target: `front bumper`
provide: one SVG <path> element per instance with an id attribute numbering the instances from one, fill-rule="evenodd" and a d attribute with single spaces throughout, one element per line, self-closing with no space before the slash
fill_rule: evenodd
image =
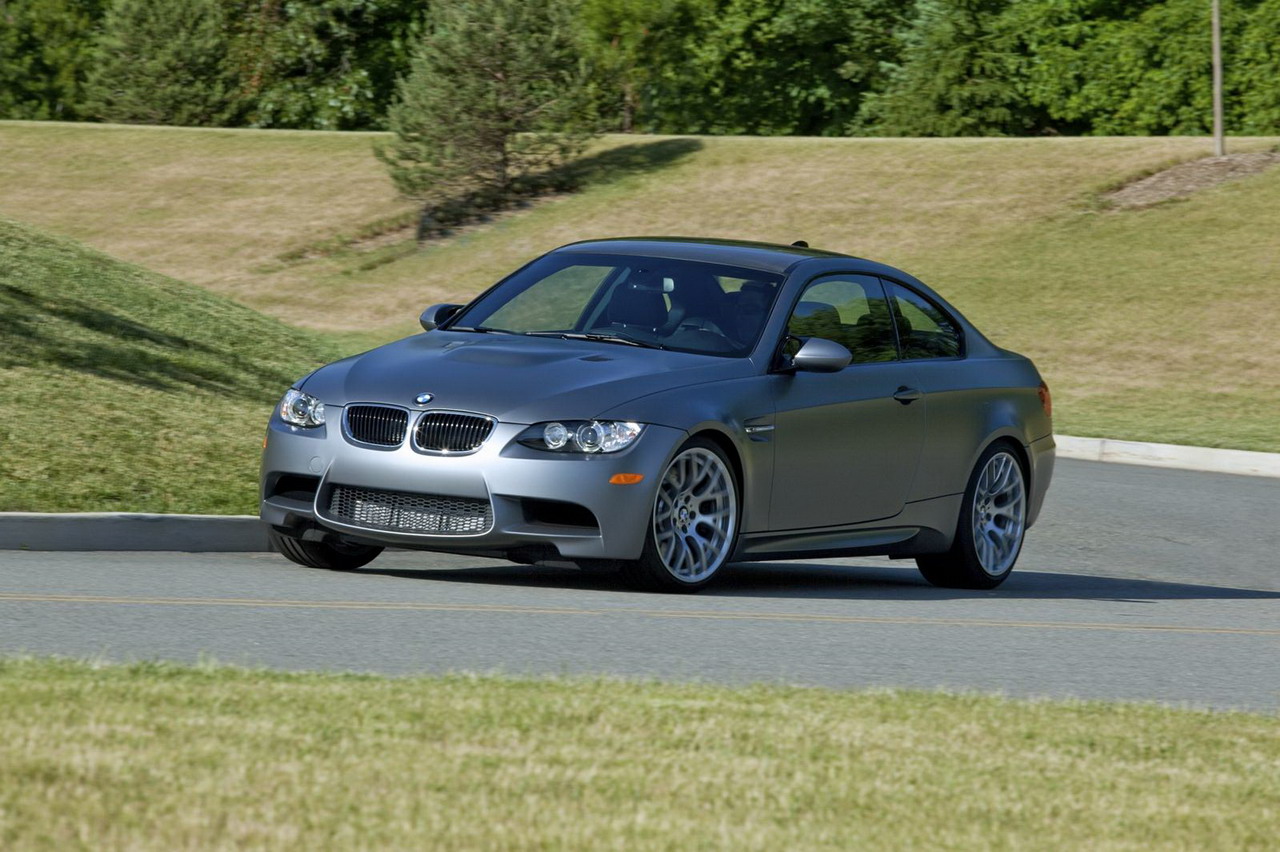
<path id="1" fill-rule="evenodd" d="M 260 517 L 267 523 L 311 538 L 334 532 L 360 541 L 425 550 L 510 556 L 524 552 L 568 559 L 636 559 L 641 555 L 658 480 L 686 433 L 668 427 L 649 425 L 635 444 L 620 453 L 591 455 L 560 454 L 526 448 L 513 440 L 528 424 L 498 424 L 485 444 L 476 452 L 464 455 L 425 454 L 405 443 L 389 450 L 355 445 L 343 436 L 341 409 L 330 406 L 327 426 L 304 430 L 272 418 L 263 455 Z M 332 515 L 328 501 L 335 484 L 364 489 L 490 501 L 493 521 L 488 531 L 474 534 L 436 534 L 372 528 L 348 523 Z M 541 501 L 574 504 L 589 511 L 595 523 L 583 522 L 579 511 L 565 524 L 530 509 Z M 314 496 L 275 490 L 282 477 L 318 481 Z M 643 481 L 629 485 L 610 484 L 610 478 L 617 473 L 642 474 Z"/>

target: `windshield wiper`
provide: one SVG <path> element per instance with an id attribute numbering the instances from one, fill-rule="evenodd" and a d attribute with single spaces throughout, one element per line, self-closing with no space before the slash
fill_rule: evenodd
<path id="1" fill-rule="evenodd" d="M 464 326 L 451 326 L 443 330 L 450 331 L 482 333 L 517 334 L 517 332 L 505 329 L 483 326 L 474 326 L 470 327 Z"/>
<path id="2" fill-rule="evenodd" d="M 665 350 L 666 346 L 653 342 L 647 341 L 621 333 L 594 333 L 574 332 L 546 331 L 544 332 L 524 332 L 528 336 L 556 337 L 563 339 L 593 341 L 635 346 L 645 348 Z"/>

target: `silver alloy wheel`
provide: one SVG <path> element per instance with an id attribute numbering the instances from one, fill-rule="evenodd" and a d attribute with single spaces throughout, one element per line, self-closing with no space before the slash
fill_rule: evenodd
<path id="1" fill-rule="evenodd" d="M 1026 497 L 1023 476 L 1019 462 L 1010 453 L 1001 451 L 992 456 L 982 471 L 975 490 L 972 511 L 973 543 L 978 560 L 985 572 L 993 577 L 1006 573 L 1017 557 L 1025 528 Z"/>
<path id="2" fill-rule="evenodd" d="M 653 511 L 653 532 L 658 555 L 667 571 L 676 579 L 688 583 L 700 582 L 710 577 L 729 556 L 736 530 L 737 501 L 734 480 L 723 460 L 709 449 L 693 447 L 677 455 L 669 465 L 658 488 Z"/>

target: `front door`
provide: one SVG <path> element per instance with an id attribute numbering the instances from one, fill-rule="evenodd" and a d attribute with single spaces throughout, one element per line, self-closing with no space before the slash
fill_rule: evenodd
<path id="1" fill-rule="evenodd" d="M 776 531 L 837 526 L 888 518 L 900 513 L 910 494 L 923 444 L 927 399 L 921 394 L 912 363 L 899 360 L 893 322 L 879 279 L 869 276 L 833 274 L 810 282 L 789 320 L 788 334 L 798 338 L 821 337 L 841 343 L 854 355 L 853 363 L 837 373 L 797 373 L 772 377 L 776 410 L 774 421 L 775 462 L 769 527 Z"/>

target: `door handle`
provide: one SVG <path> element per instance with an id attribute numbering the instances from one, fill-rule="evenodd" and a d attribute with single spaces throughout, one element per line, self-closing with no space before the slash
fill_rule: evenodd
<path id="1" fill-rule="evenodd" d="M 893 395 L 894 399 L 905 405 L 909 404 L 923 396 L 923 392 L 916 388 L 909 388 L 905 386 L 901 386 Z"/>

